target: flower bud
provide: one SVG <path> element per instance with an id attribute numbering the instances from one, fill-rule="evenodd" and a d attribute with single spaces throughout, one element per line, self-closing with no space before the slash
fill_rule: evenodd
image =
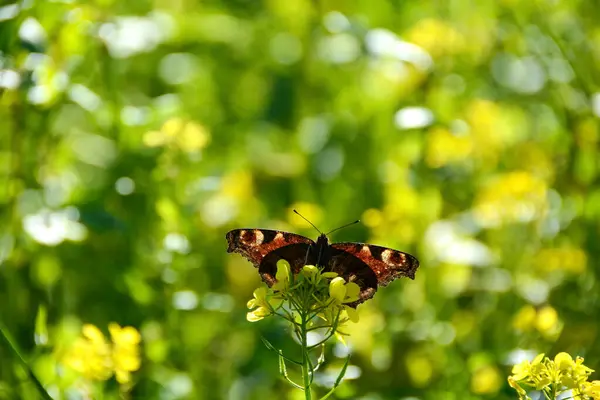
<path id="1" fill-rule="evenodd" d="M 345 280 L 340 277 L 336 277 L 330 282 L 329 289 L 330 297 L 341 303 L 344 299 L 346 295 L 346 291 Z"/>
<path id="2" fill-rule="evenodd" d="M 318 274 L 318 272 L 319 272 L 317 267 L 313 265 L 305 265 L 302 270 L 304 276 L 308 278 L 310 278 Z"/>

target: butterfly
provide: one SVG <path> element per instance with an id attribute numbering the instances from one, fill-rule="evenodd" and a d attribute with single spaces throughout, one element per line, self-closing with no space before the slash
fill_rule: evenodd
<path id="1" fill-rule="evenodd" d="M 379 286 L 386 286 L 395 279 L 404 276 L 414 280 L 416 270 L 419 266 L 419 261 L 412 255 L 389 248 L 363 243 L 330 243 L 326 234 L 321 233 L 316 242 L 306 237 L 297 234 L 281 231 L 261 229 L 236 229 L 227 233 L 228 253 L 239 253 L 257 267 L 261 278 L 269 287 L 276 283 L 277 262 L 281 259 L 288 261 L 294 274 L 298 274 L 304 265 L 318 265 L 326 271 L 335 272 L 347 281 L 356 283 L 360 288 L 359 300 L 349 305 L 354 307 L 373 297 Z"/>

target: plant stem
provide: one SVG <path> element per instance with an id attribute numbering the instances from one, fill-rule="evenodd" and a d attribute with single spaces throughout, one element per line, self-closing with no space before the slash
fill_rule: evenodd
<path id="1" fill-rule="evenodd" d="M 15 357 L 24 369 L 34 385 L 39 394 L 42 399 L 47 400 L 52 400 L 52 398 L 47 392 L 42 384 L 35 375 L 33 371 L 27 362 L 22 355 L 17 346 L 15 341 L 12 338 L 8 330 L 0 320 L 0 336 L 4 341 L 15 356 Z"/>
<path id="2" fill-rule="evenodd" d="M 301 324 L 300 328 L 301 332 L 302 359 L 302 372 L 304 391 L 306 400 L 312 400 L 310 388 L 311 384 L 310 374 L 312 374 L 309 358 L 307 342 L 307 319 L 308 315 L 304 313 L 301 316 Z"/>

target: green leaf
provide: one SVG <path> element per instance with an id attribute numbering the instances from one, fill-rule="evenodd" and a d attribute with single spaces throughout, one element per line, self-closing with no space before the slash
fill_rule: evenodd
<path id="1" fill-rule="evenodd" d="M 287 369 L 285 363 L 286 356 L 285 358 L 281 350 L 279 350 L 279 371 L 280 373 L 290 384 L 299 389 L 304 390 L 303 386 L 299 385 L 290 379 L 287 373 Z"/>
<path id="2" fill-rule="evenodd" d="M 265 338 L 261 336 L 261 339 L 267 348 L 268 349 L 275 352 L 281 357 L 282 357 L 287 361 L 288 361 L 297 365 L 302 365 L 302 363 L 294 360 L 283 355 L 281 350 L 276 348 Z"/>
<path id="3" fill-rule="evenodd" d="M 340 385 L 343 378 L 346 372 L 348 364 L 349 364 L 350 355 L 348 355 L 342 368 L 339 373 L 334 385 L 328 393 L 323 396 L 320 400 L 324 400 L 330 397 L 334 392 L 336 388 Z"/>

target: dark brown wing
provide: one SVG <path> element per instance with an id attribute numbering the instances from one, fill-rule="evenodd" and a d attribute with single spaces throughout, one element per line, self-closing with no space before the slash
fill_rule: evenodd
<path id="1" fill-rule="evenodd" d="M 348 253 L 361 260 L 375 274 L 378 286 L 385 286 L 397 278 L 404 276 L 414 280 L 416 270 L 419 266 L 418 260 L 412 255 L 388 248 L 368 244 L 358 243 L 335 243 L 330 246 L 337 250 Z"/>
<path id="2" fill-rule="evenodd" d="M 377 289 L 377 276 L 369 266 L 362 260 L 350 252 L 329 246 L 328 256 L 328 262 L 325 268 L 329 271 L 335 272 L 347 281 L 356 283 L 360 288 L 359 300 L 348 305 L 355 308 L 361 303 L 373 297 Z"/>
<path id="3" fill-rule="evenodd" d="M 308 250 L 315 248 L 315 242 L 310 239 L 303 236 L 291 233 L 279 231 L 260 229 L 237 229 L 229 232 L 226 235 L 229 253 L 236 252 L 241 254 L 259 269 L 259 273 L 264 281 L 271 287 L 276 281 L 276 264 L 280 259 L 284 259 L 290 263 L 292 270 L 294 274 L 298 273 L 305 264 L 314 264 L 316 260 L 313 252 Z"/>

